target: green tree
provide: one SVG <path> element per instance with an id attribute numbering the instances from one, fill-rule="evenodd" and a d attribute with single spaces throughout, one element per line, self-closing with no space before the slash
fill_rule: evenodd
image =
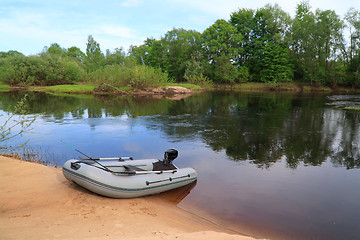
<path id="1" fill-rule="evenodd" d="M 143 45 L 139 46 L 131 46 L 129 52 L 130 57 L 134 58 L 136 63 L 151 66 L 155 68 L 160 68 L 165 72 L 167 72 L 169 76 L 177 81 L 183 81 L 185 77 L 185 72 L 191 61 L 197 62 L 195 64 L 202 62 L 201 45 L 201 35 L 199 32 L 191 30 L 186 30 L 181 28 L 179 29 L 174 29 L 166 33 L 164 37 L 159 40 L 151 38 L 146 39 Z"/>
<path id="2" fill-rule="evenodd" d="M 125 60 L 125 53 L 123 49 L 121 48 L 116 48 L 114 52 L 112 52 L 108 49 L 107 48 L 106 53 L 105 59 L 104 61 L 105 65 L 116 65 L 123 64 Z"/>
<path id="3" fill-rule="evenodd" d="M 297 80 L 303 81 L 304 79 L 308 79 L 312 83 L 315 70 L 313 63 L 314 59 L 316 59 L 315 38 L 316 26 L 314 14 L 310 10 L 311 8 L 307 2 L 303 2 L 297 5 L 296 15 L 293 21 L 291 32 L 292 32 L 292 39 L 291 48 L 297 63 L 295 71 L 295 76 Z"/>
<path id="4" fill-rule="evenodd" d="M 0 52 L 0 58 L 2 58 L 14 56 L 23 56 L 25 55 L 20 52 L 14 50 L 10 50 L 7 52 Z"/>
<path id="5" fill-rule="evenodd" d="M 226 82 L 233 83 L 237 76 L 236 69 L 234 65 L 239 57 L 242 51 L 241 44 L 242 46 L 242 37 L 235 27 L 226 21 L 221 19 L 222 20 L 217 20 L 214 24 L 205 30 L 202 35 L 203 41 L 203 47 L 206 58 L 212 68 L 207 74 L 214 80 L 218 82 Z"/>
<path id="6" fill-rule="evenodd" d="M 55 55 L 60 56 L 64 56 L 66 51 L 65 49 L 61 48 L 59 44 L 57 43 L 52 43 L 49 48 L 48 47 L 46 53 Z"/>
<path id="7" fill-rule="evenodd" d="M 149 46 L 148 46 L 144 44 L 143 45 L 137 46 L 131 45 L 128 52 L 129 52 L 129 54 L 130 58 L 134 59 L 135 63 L 136 63 L 140 65 L 148 65 L 149 62 L 148 59 Z"/>
<path id="8" fill-rule="evenodd" d="M 201 35 L 199 32 L 192 30 L 187 30 L 180 28 L 182 29 L 174 29 L 166 33 L 164 38 L 160 39 L 165 49 L 164 61 L 164 69 L 169 75 L 169 76 L 177 81 L 183 81 L 186 69 L 190 61 L 200 61 L 199 57 L 201 49 Z"/>
<path id="9" fill-rule="evenodd" d="M 255 11 L 250 9 L 241 9 L 231 15 L 230 22 L 244 38 L 242 47 L 244 50 L 238 59 L 235 59 L 235 61 L 245 75 L 245 77 L 249 70 L 252 77 L 255 81 L 276 82 L 281 81 L 284 79 L 291 80 L 292 78 L 290 59 L 285 57 L 288 52 L 288 48 L 289 30 L 291 22 L 291 17 L 276 4 L 273 6 L 268 4 L 268 5 Z M 272 57 L 277 61 L 271 61 Z M 275 71 L 284 71 L 282 72 L 277 72 L 275 75 Z"/>
<path id="10" fill-rule="evenodd" d="M 205 55 L 211 64 L 216 63 L 218 57 L 226 55 L 230 60 L 235 61 L 239 56 L 242 51 L 241 47 L 242 43 L 242 36 L 233 25 L 222 19 L 218 20 L 211 26 L 204 31 L 202 35 L 204 52 L 205 52 Z"/>
<path id="11" fill-rule="evenodd" d="M 359 11 L 352 8 L 346 13 L 345 18 L 349 30 L 350 40 L 348 50 L 345 49 L 343 52 L 345 56 L 346 62 L 347 64 L 348 82 L 354 86 L 360 86 L 360 11 Z"/>
<path id="12" fill-rule="evenodd" d="M 242 54 L 240 54 L 237 60 L 237 64 L 240 65 L 248 65 L 251 57 L 252 57 L 253 53 L 252 48 L 252 42 L 254 38 L 254 30 L 256 23 L 254 17 L 255 13 L 254 10 L 250 9 L 239 9 L 238 11 L 231 14 L 229 23 L 230 22 L 237 29 L 238 33 L 239 33 L 243 36 L 243 40 L 241 45 L 240 46 L 243 50 Z"/>
<path id="13" fill-rule="evenodd" d="M 154 39 L 155 38 L 147 38 L 144 43 L 143 51 L 140 52 L 144 54 L 143 57 L 142 55 L 145 64 L 155 68 L 160 68 L 164 70 L 165 54 L 165 49 L 162 41 Z"/>
<path id="14" fill-rule="evenodd" d="M 83 63 L 86 56 L 78 47 L 73 46 L 73 47 L 68 48 L 66 52 L 66 56 L 74 59 L 81 63 Z"/>
<path id="15" fill-rule="evenodd" d="M 317 9 L 315 14 L 316 20 L 316 26 L 317 32 L 315 41 L 317 49 L 317 58 L 319 67 L 317 73 L 317 78 L 319 82 L 326 83 L 330 83 L 334 86 L 336 86 L 336 79 L 332 77 L 332 73 L 335 68 L 334 64 L 332 64 L 336 62 L 330 60 L 335 58 L 340 47 L 344 40 L 343 39 L 342 31 L 344 27 L 344 25 L 342 21 L 338 15 L 336 15 L 335 11 L 329 10 L 322 11 Z"/>
<path id="16" fill-rule="evenodd" d="M 234 65 L 226 54 L 222 54 L 221 56 L 217 57 L 216 62 L 213 66 L 213 72 L 212 76 L 215 81 L 219 83 L 227 83 L 233 85 L 238 76 L 238 68 Z"/>
<path id="17" fill-rule="evenodd" d="M 90 36 L 89 34 L 88 39 L 86 51 L 85 63 L 88 71 L 93 71 L 97 69 L 102 66 L 104 58 L 104 56 L 102 52 L 101 51 L 99 43 L 95 41 L 91 34 Z"/>
<path id="18" fill-rule="evenodd" d="M 272 83 L 291 81 L 293 78 L 293 68 L 290 62 L 289 55 L 289 51 L 287 45 L 283 44 L 277 44 L 270 42 L 263 48 L 263 55 L 261 63 L 261 70 L 259 75 L 260 77 L 260 81 L 265 82 L 274 82 Z"/>
<path id="19" fill-rule="evenodd" d="M 326 10 L 324 11 L 317 9 L 315 13 L 311 12 L 308 2 L 303 2 L 298 4 L 295 18 L 292 27 L 292 43 L 291 47 L 297 63 L 296 75 L 299 80 L 308 80 L 311 84 L 315 83 L 332 83 L 332 85 L 336 85 L 337 80 L 333 71 L 335 68 L 336 61 L 332 60 L 337 58 L 338 53 L 343 43 L 343 37 L 342 32 L 344 25 L 342 21 L 334 11 L 330 10 Z"/>

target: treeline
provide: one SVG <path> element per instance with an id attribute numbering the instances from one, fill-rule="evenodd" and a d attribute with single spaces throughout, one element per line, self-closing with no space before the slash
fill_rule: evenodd
<path id="1" fill-rule="evenodd" d="M 86 53 L 84 53 L 77 47 L 72 47 L 67 49 L 61 48 L 59 44 L 55 43 L 51 44 L 50 47 L 44 47 L 43 51 L 39 54 L 34 56 L 26 56 L 16 51 L 0 52 L 0 81 L 16 86 L 27 85 L 48 85 L 71 84 L 79 82 L 87 82 L 99 84 L 106 83 L 110 86 L 116 87 L 127 86 L 132 86 L 136 88 L 157 86 L 169 81 L 168 75 L 160 69 L 138 64 L 136 64 L 132 57 L 126 57 L 125 52 L 121 49 L 116 49 L 112 52 L 107 50 L 105 56 L 101 51 L 100 46 L 91 35 L 88 38 Z"/>
<path id="2" fill-rule="evenodd" d="M 57 43 L 45 48 L 39 55 L 27 57 L 16 51 L 0 52 L 0 80 L 13 85 L 34 84 L 50 85 L 86 81 L 100 83 L 104 82 L 116 86 L 128 86 L 143 87 L 161 84 L 169 80 L 173 81 L 203 84 L 214 82 L 230 84 L 248 82 L 264 82 L 268 83 L 297 82 L 326 85 L 334 87 L 343 86 L 360 87 L 360 11 L 351 8 L 342 19 L 332 10 L 320 10 L 312 11 L 307 1 L 297 5 L 295 17 L 292 18 L 277 5 L 267 5 L 256 10 L 250 9 L 240 9 L 232 13 L 228 21 L 219 19 L 202 33 L 193 30 L 177 29 L 170 30 L 159 40 L 148 37 L 141 46 L 131 46 L 127 55 L 123 49 L 108 50 L 102 54 L 99 44 L 89 35 L 85 54 L 77 47 L 63 49 Z"/>

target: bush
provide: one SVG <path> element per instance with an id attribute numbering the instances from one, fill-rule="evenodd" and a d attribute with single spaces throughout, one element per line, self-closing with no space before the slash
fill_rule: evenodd
<path id="1" fill-rule="evenodd" d="M 186 79 L 188 83 L 194 84 L 202 86 L 207 86 L 212 84 L 213 83 L 211 79 L 209 79 L 206 75 L 205 77 L 202 73 L 199 75 L 186 75 L 185 78 Z"/>
<path id="2" fill-rule="evenodd" d="M 132 87 L 137 88 L 156 87 L 164 84 L 169 81 L 168 80 L 168 75 L 160 70 L 155 68 L 143 65 L 138 65 L 140 66 L 135 66 L 130 73 L 130 80 L 129 82 Z"/>
<path id="3" fill-rule="evenodd" d="M 162 72 L 160 69 L 156 69 L 152 67 L 141 65 L 137 66 L 113 65 L 108 65 L 103 68 L 97 70 L 87 75 L 88 80 L 94 83 L 98 84 L 105 83 L 116 87 L 131 86 L 135 88 L 139 88 L 154 87 L 159 86 L 168 82 L 168 78 L 167 74 Z"/>
<path id="4" fill-rule="evenodd" d="M 3 58 L 0 59 L 0 80 L 11 85 L 52 85 L 73 83 L 81 79 L 83 75 L 83 71 L 79 65 L 73 60 L 69 58 L 62 58 L 48 55 L 43 57 L 35 56 L 26 57 L 24 56 L 18 56 Z"/>

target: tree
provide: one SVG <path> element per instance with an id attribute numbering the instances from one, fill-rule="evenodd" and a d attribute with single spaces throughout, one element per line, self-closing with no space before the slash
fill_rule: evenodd
<path id="1" fill-rule="evenodd" d="M 308 79 L 312 83 L 315 70 L 314 66 L 312 64 L 315 58 L 316 51 L 314 47 L 315 45 L 315 35 L 314 37 L 316 31 L 315 18 L 314 14 L 310 11 L 310 7 L 311 8 L 307 2 L 303 2 L 297 5 L 296 15 L 293 21 L 291 32 L 292 32 L 292 38 L 291 49 L 293 53 L 297 63 L 297 69 L 295 69 L 295 76 L 297 76 L 297 80 L 301 80 Z"/>
<path id="2" fill-rule="evenodd" d="M 346 13 L 345 18 L 349 29 L 350 37 L 350 45 L 345 53 L 347 65 L 347 69 L 348 75 L 349 80 L 353 85 L 360 86 L 360 11 L 359 11 L 352 8 Z"/>
<path id="3" fill-rule="evenodd" d="M 239 67 L 242 67 L 240 72 L 248 73 L 247 68 L 252 76 L 255 81 L 276 82 L 286 79 L 288 80 L 292 79 L 292 74 L 290 61 L 289 57 L 285 57 L 288 52 L 288 43 L 290 22 L 290 16 L 286 13 L 276 4 L 273 6 L 268 4 L 268 5 L 255 11 L 247 9 L 241 9 L 231 15 L 230 22 L 244 38 L 242 47 L 244 50 L 242 54 L 235 61 Z M 272 62 L 272 58 L 277 60 Z"/>
<path id="4" fill-rule="evenodd" d="M 154 39 L 155 38 L 147 38 L 144 45 L 145 45 L 144 49 L 147 50 L 143 52 L 145 56 L 144 57 L 146 64 L 155 68 L 160 68 L 164 70 L 165 54 L 165 49 L 162 41 Z"/>
<path id="5" fill-rule="evenodd" d="M 207 73 L 214 80 L 218 82 L 224 82 L 233 83 L 237 76 L 237 70 L 235 66 L 236 62 L 240 55 L 242 51 L 241 44 L 242 46 L 242 37 L 235 27 L 226 21 L 221 19 L 222 20 L 217 20 L 214 24 L 205 30 L 202 35 L 203 41 L 203 47 L 207 60 L 213 69 Z"/>
<path id="6" fill-rule="evenodd" d="M 326 10 L 324 11 L 317 9 L 315 13 L 311 12 L 309 4 L 307 2 L 303 2 L 297 5 L 297 11 L 292 28 L 292 37 L 293 41 L 291 46 L 298 66 L 297 72 L 302 74 L 296 74 L 300 80 L 309 80 L 312 85 L 314 82 L 321 83 L 331 83 L 336 86 L 337 79 L 334 77 L 333 70 L 335 67 L 335 60 L 343 42 L 342 30 L 345 26 L 337 14 L 331 10 Z M 330 68 L 330 63 L 334 65 Z"/>
<path id="7" fill-rule="evenodd" d="M 73 47 L 68 48 L 66 52 L 66 56 L 67 56 L 76 60 L 82 63 L 83 63 L 86 56 L 78 47 L 73 46 Z"/>
<path id="8" fill-rule="evenodd" d="M 344 18 L 347 23 L 347 26 L 349 30 L 350 38 L 350 44 L 349 48 L 348 55 L 349 56 L 347 60 L 353 59 L 354 55 L 360 55 L 360 11 L 353 8 L 350 8 L 346 14 Z"/>
<path id="9" fill-rule="evenodd" d="M 212 64 L 216 63 L 218 57 L 225 55 L 229 57 L 229 60 L 236 61 L 242 51 L 241 47 L 243 38 L 242 36 L 233 25 L 222 19 L 218 20 L 211 26 L 204 31 L 202 35 L 203 43 L 203 47 L 205 55 L 210 62 Z"/>
<path id="10" fill-rule="evenodd" d="M 93 71 L 102 66 L 102 63 L 104 59 L 104 56 L 102 52 L 101 51 L 99 43 L 96 42 L 92 36 L 93 35 L 89 35 L 87 44 L 86 53 L 85 63 L 88 71 Z"/>
<path id="11" fill-rule="evenodd" d="M 107 48 L 105 60 L 105 65 L 118 65 L 124 63 L 125 59 L 125 53 L 122 48 L 116 48 L 114 52 L 112 52 L 108 49 Z"/>
<path id="12" fill-rule="evenodd" d="M 14 56 L 23 56 L 25 55 L 20 52 L 14 50 L 10 50 L 7 52 L 0 52 L 0 58 L 2 58 Z"/>
<path id="13" fill-rule="evenodd" d="M 225 53 L 218 57 L 217 56 L 216 62 L 213 66 L 213 72 L 212 76 L 215 81 L 221 83 L 227 83 L 233 85 L 238 76 L 238 68 L 230 61 L 229 56 L 228 57 Z"/>
<path id="14" fill-rule="evenodd" d="M 317 9 L 315 14 L 316 20 L 316 27 L 317 31 L 316 35 L 317 37 L 315 41 L 317 46 L 317 57 L 319 68 L 317 73 L 323 73 L 323 75 L 318 75 L 317 79 L 324 83 L 331 82 L 334 87 L 336 84 L 336 79 L 333 78 L 331 73 L 334 66 L 330 67 L 330 64 L 335 62 L 331 59 L 335 59 L 338 50 L 341 44 L 344 40 L 343 39 L 342 31 L 344 27 L 344 25 L 342 21 L 338 15 L 336 15 L 335 11 L 329 10 L 322 11 Z"/>
<path id="15" fill-rule="evenodd" d="M 199 32 L 192 30 L 186 30 L 182 29 L 174 29 L 166 33 L 165 36 L 158 40 L 151 38 L 146 39 L 143 45 L 139 46 L 131 46 L 129 52 L 130 56 L 135 59 L 138 64 L 142 64 L 154 67 L 155 68 L 160 68 L 169 74 L 170 78 L 174 79 L 177 81 L 183 81 L 187 67 L 191 61 L 201 62 L 202 58 L 201 49 L 201 35 Z"/>
<path id="16" fill-rule="evenodd" d="M 52 43 L 49 48 L 48 47 L 46 52 L 49 54 L 60 56 L 66 55 L 65 54 L 66 50 L 60 47 L 61 46 L 57 43 Z"/>
<path id="17" fill-rule="evenodd" d="M 239 9 L 238 12 L 235 12 L 231 14 L 229 22 L 236 28 L 238 33 L 239 33 L 243 36 L 243 40 L 241 45 L 240 46 L 243 50 L 242 54 L 237 58 L 237 64 L 240 65 L 247 65 L 252 55 L 252 47 L 251 47 L 254 36 L 254 32 L 253 30 L 255 27 L 256 23 L 254 19 L 254 10 L 250 9 Z"/>
<path id="18" fill-rule="evenodd" d="M 162 44 L 165 49 L 165 55 L 164 70 L 168 73 L 170 77 L 178 81 L 183 81 L 184 77 L 189 61 L 201 61 L 200 57 L 199 59 L 201 48 L 201 35 L 199 32 L 192 30 L 185 30 L 181 28 L 179 29 L 174 29 L 166 33 L 164 38 L 161 39 Z"/>
<path id="19" fill-rule="evenodd" d="M 293 68 L 291 64 L 290 65 L 289 52 L 288 47 L 284 44 L 277 44 L 270 42 L 263 48 L 263 55 L 261 63 L 260 77 L 260 81 L 265 82 L 273 82 L 273 83 L 289 81 L 293 79 Z"/>

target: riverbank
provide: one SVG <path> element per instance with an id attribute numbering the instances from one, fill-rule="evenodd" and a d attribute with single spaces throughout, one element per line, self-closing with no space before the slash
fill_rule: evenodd
<path id="1" fill-rule="evenodd" d="M 68 181 L 63 177 L 61 169 L 49 167 L 40 164 L 28 162 L 8 157 L 0 156 L 0 239 L 63 239 L 190 239 L 203 239 L 248 240 L 252 239 L 212 223 L 204 219 L 177 207 L 176 202 L 184 196 L 189 189 L 184 188 L 167 193 L 154 196 L 132 199 L 112 199 L 96 195 Z"/>
<path id="2" fill-rule="evenodd" d="M 312 85 L 304 83 L 279 83 L 275 84 L 271 83 L 256 83 L 250 82 L 248 83 L 244 83 L 231 85 L 225 84 L 201 86 L 193 84 L 183 83 L 178 84 L 174 83 L 170 84 L 167 86 L 162 86 L 154 88 L 140 89 L 136 89 L 129 87 L 125 87 L 119 88 L 105 84 L 98 85 L 90 84 L 59 85 L 51 86 L 26 86 L 22 87 L 12 86 L 2 83 L 0 85 L 0 91 L 23 90 L 39 92 L 57 93 L 78 94 L 111 95 L 141 95 L 158 97 L 159 96 L 171 96 L 176 95 L 191 96 L 193 93 L 206 90 L 223 90 L 230 91 L 253 92 L 290 92 L 301 93 L 299 92 L 308 93 L 314 92 L 323 93 L 360 93 L 360 88 L 340 87 L 334 89 L 326 86 L 318 85 Z"/>

